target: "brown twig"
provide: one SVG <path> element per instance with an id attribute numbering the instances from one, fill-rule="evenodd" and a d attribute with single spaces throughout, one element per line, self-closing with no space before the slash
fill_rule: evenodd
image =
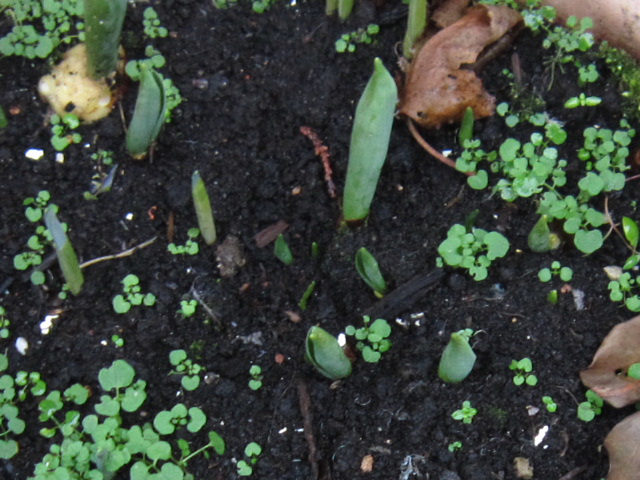
<path id="1" fill-rule="evenodd" d="M 445 156 L 426 142 L 426 140 L 421 136 L 412 120 L 409 118 L 407 118 L 407 122 L 408 128 L 410 132 L 419 145 L 431 155 L 441 162 L 450 167 L 456 169 L 455 162 Z M 471 172 L 466 172 L 467 176 L 471 176 L 474 174 Z"/>
<path id="2" fill-rule="evenodd" d="M 313 417 L 311 409 L 311 401 L 307 384 L 303 377 L 299 377 L 297 384 L 300 410 L 303 418 L 303 425 L 305 438 L 307 442 L 309 450 L 308 458 L 311 465 L 313 480 L 318 480 L 319 476 L 319 467 L 317 455 L 317 448 L 313 431 Z"/>
<path id="3" fill-rule="evenodd" d="M 316 155 L 320 156 L 323 165 L 328 192 L 331 198 L 336 198 L 336 188 L 331 176 L 333 174 L 330 162 L 330 153 L 328 147 L 324 144 L 317 134 L 311 127 L 301 126 L 300 131 L 301 133 L 311 140 L 314 146 Z"/>
<path id="4" fill-rule="evenodd" d="M 99 257 L 88 261 L 81 264 L 79 268 L 84 268 L 104 261 L 117 259 L 126 257 L 131 255 L 140 249 L 148 247 L 152 244 L 157 240 L 157 236 L 129 249 L 116 254 Z"/>

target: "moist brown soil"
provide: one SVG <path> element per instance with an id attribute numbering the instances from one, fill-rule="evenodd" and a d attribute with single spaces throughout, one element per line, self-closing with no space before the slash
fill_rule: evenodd
<path id="1" fill-rule="evenodd" d="M 569 244 L 551 254 L 531 254 L 526 237 L 536 219 L 534 202 L 507 204 L 487 191 L 469 190 L 463 175 L 433 160 L 415 144 L 401 120 L 397 121 L 371 214 L 365 225 L 350 230 L 340 225 L 340 201 L 328 195 L 322 164 L 299 127 L 311 126 L 330 148 L 334 179 L 340 193 L 344 184 L 351 126 L 356 102 L 370 74 L 375 55 L 400 78 L 395 49 L 403 34 L 405 20 L 394 5 L 378 9 L 363 5 L 345 25 L 324 15 L 322 2 L 278 3 L 264 15 L 254 14 L 248 4 L 217 11 L 208 0 L 168 0 L 154 5 L 171 37 L 150 41 L 141 34 L 142 4 L 130 5 L 123 38 L 130 58 L 142 58 L 145 44 L 153 43 L 168 60 L 164 71 L 180 89 L 184 100 L 160 135 L 151 159 L 136 162 L 127 157 L 118 107 L 106 120 L 79 129 L 84 141 L 65 150 L 63 163 L 56 162 L 46 123 L 47 107 L 36 95 L 37 80 L 48 68 L 45 62 L 12 57 L 0 59 L 0 105 L 11 112 L 9 126 L 0 131 L 0 302 L 11 321 L 11 338 L 0 342 L 10 359 L 10 371 L 40 371 L 50 389 L 63 389 L 78 381 L 95 391 L 86 414 L 98 396 L 97 372 L 119 358 L 126 359 L 147 383 L 148 398 L 141 413 L 125 417 L 124 422 L 142 422 L 179 401 L 202 408 L 210 420 L 192 445 L 204 443 L 206 430 L 214 429 L 226 439 L 227 454 L 191 460 L 188 468 L 197 480 L 233 478 L 245 445 L 254 440 L 265 448 L 253 476 L 267 480 L 310 479 L 313 472 L 299 404 L 298 384 L 305 383 L 310 393 L 313 428 L 322 479 L 515 479 L 514 458 L 528 458 L 538 479 L 604 478 L 608 467 L 602 443 L 608 431 L 629 412 L 608 407 L 590 424 L 576 419 L 576 408 L 586 392 L 578 377 L 611 327 L 632 315 L 609 300 L 603 266 L 621 265 L 628 253 L 614 234 L 596 254 L 585 257 Z M 374 254 L 393 288 L 435 268 L 436 250 L 451 225 L 462 222 L 475 208 L 480 210 L 476 226 L 501 232 L 512 241 L 509 255 L 492 266 L 488 280 L 476 283 L 462 271 L 447 270 L 444 278 L 384 313 L 393 326 L 392 348 L 377 365 L 356 361 L 352 375 L 334 386 L 303 361 L 305 332 L 316 324 L 337 335 L 377 303 L 373 294 L 358 276 L 352 262 L 357 249 L 364 246 Z M 540 40 L 525 33 L 483 73 L 484 83 L 498 101 L 509 100 L 509 83 L 501 74 L 515 51 L 521 58 L 526 89 L 544 96 L 548 113 L 564 121 L 570 137 L 560 154 L 573 164 L 586 125 L 617 127 L 621 114 L 614 81 L 607 74 L 587 92 L 604 98 L 604 108 L 563 110 L 563 100 L 579 92 L 574 67 L 557 73 L 551 91 Z M 13 256 L 24 250 L 34 227 L 25 218 L 22 200 L 48 189 L 82 261 L 116 253 L 157 236 L 155 243 L 131 256 L 88 267 L 82 294 L 60 302 L 61 275 L 55 264 L 46 271 L 47 287 L 35 287 L 13 268 Z M 190 198 L 190 175 L 198 169 L 208 185 L 220 238 L 239 237 L 248 261 L 233 277 L 221 277 L 213 248 L 202 244 L 197 256 L 174 256 L 167 252 L 169 218 L 174 218 L 174 240 L 183 244 L 196 221 Z M 451 332 L 464 328 L 482 331 L 472 340 L 478 359 L 471 376 L 459 385 L 444 384 L 437 376 L 438 360 Z M 26 479 L 51 443 L 38 435 L 37 399 L 20 407 L 28 424 L 17 457 L 0 463 L 0 477 Z M 540 284 L 536 272 L 556 259 L 575 270 L 571 287 L 585 293 L 585 309 L 578 310 L 571 294 L 562 294 L 556 306 L 545 301 L 548 291 L 562 283 Z M 96 168 L 89 156 L 99 149 L 112 150 L 119 169 L 112 190 L 93 202 L 82 199 Z M 143 289 L 159 297 L 154 308 L 135 307 L 126 315 L 115 314 L 110 302 L 128 273 L 139 275 Z M 182 391 L 168 361 L 169 351 L 182 347 L 205 368 L 209 381 L 193 392 Z M 296 260 L 287 268 L 274 256 L 272 245 L 258 248 L 254 235 L 280 220 L 290 224 L 285 234 Z M 360 45 L 354 54 L 336 54 L 333 43 L 341 34 L 372 22 L 382 25 L 373 45 Z M 485 148 L 495 148 L 512 133 L 498 117 L 476 122 L 476 133 Z M 534 387 L 513 385 L 509 363 L 530 356 L 540 383 Z M 425 133 L 436 149 L 456 148 L 455 126 Z M 207 306 L 187 320 L 176 313 L 183 298 L 193 298 L 194 291 Z M 618 220 L 637 196 L 629 189 L 608 199 Z M 479 411 L 471 425 L 450 418 L 466 399 Z M 254 392 L 247 385 L 253 363 L 264 370 L 263 388 Z M 38 323 L 53 310 L 61 314 L 50 334 L 41 335 Z M 121 102 L 125 117 L 131 116 L 136 88 L 133 84 Z M 318 284 L 304 312 L 297 304 L 311 280 Z M 557 413 L 546 412 L 540 398 L 550 394 L 559 405 Z M 12 346 L 18 336 L 27 339 L 30 347 L 24 357 Z M 28 148 L 45 149 L 40 162 L 24 158 Z M 366 455 L 373 455 L 373 471 L 364 474 L 359 466 Z M 533 439 L 544 424 L 550 431 L 537 447 Z M 126 340 L 118 349 L 109 340 L 116 333 Z M 311 257 L 311 242 L 318 242 L 320 256 Z M 461 440 L 463 448 L 453 453 L 446 447 Z M 412 459 L 413 474 L 407 474 L 406 459 Z M 528 405 L 541 409 L 531 417 Z"/>

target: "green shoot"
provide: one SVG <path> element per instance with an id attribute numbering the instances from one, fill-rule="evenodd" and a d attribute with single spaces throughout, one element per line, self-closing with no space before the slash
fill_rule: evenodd
<path id="1" fill-rule="evenodd" d="M 414 54 L 414 46 L 416 41 L 423 33 L 426 26 L 428 12 L 427 1 L 425 0 L 409 0 L 409 9 L 407 27 L 402 48 L 403 56 L 409 60 L 413 58 Z"/>
<path id="2" fill-rule="evenodd" d="M 197 215 L 199 229 L 208 245 L 214 244 L 217 239 L 217 235 L 210 199 L 205 185 L 198 171 L 194 171 L 192 175 L 192 184 L 191 189 L 194 207 Z"/>
<path id="3" fill-rule="evenodd" d="M 384 296 L 387 293 L 388 289 L 386 282 L 380 270 L 378 263 L 375 258 L 366 248 L 362 247 L 357 252 L 355 258 L 355 265 L 358 273 L 368 286 L 372 288 L 376 296 L 380 298 Z"/>
<path id="4" fill-rule="evenodd" d="M 473 333 L 472 329 L 466 329 L 451 334 L 450 340 L 444 350 L 440 360 L 438 371 L 438 376 L 444 381 L 450 383 L 458 383 L 465 379 L 471 372 L 476 360 L 476 356 L 469 344 L 469 340 Z"/>
<path id="5" fill-rule="evenodd" d="M 351 374 L 351 362 L 344 352 L 342 348 L 335 337 L 319 327 L 313 326 L 308 331 L 305 344 L 305 359 L 314 366 L 319 373 L 332 380 L 336 380 L 345 378 Z"/>
<path id="6" fill-rule="evenodd" d="M 281 232 L 276 239 L 274 245 L 274 253 L 276 257 L 284 264 L 288 266 L 292 264 L 294 259 L 291 251 L 285 239 L 283 234 Z"/>
<path id="7" fill-rule="evenodd" d="M 127 8 L 127 0 L 84 0 L 85 33 L 87 49 L 89 74 L 94 78 L 106 77 L 115 71 L 117 62 L 120 36 Z"/>
<path id="8" fill-rule="evenodd" d="M 62 224 L 58 220 L 54 209 L 50 207 L 45 211 L 44 221 L 53 239 L 59 264 L 66 282 L 70 290 L 74 295 L 78 295 L 82 288 L 84 282 L 84 278 L 80 268 L 77 256 L 69 239 L 66 234 Z"/>

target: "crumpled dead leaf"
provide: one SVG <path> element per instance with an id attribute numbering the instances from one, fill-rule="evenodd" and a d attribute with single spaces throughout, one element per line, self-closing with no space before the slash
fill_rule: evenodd
<path id="1" fill-rule="evenodd" d="M 610 468 L 607 476 L 607 480 L 640 480 L 640 455 L 637 454 L 640 450 L 640 412 L 637 412 L 616 425 L 606 437 L 604 444 L 609 456 Z"/>
<path id="2" fill-rule="evenodd" d="M 626 372 L 629 366 L 640 361 L 640 316 L 636 316 L 630 320 L 616 325 L 605 338 L 594 356 L 592 363 L 587 369 L 580 372 L 582 383 L 595 392 L 611 405 L 617 408 L 621 408 L 630 404 L 640 401 L 640 381 L 627 376 Z"/>
<path id="3" fill-rule="evenodd" d="M 447 0 L 435 10 L 431 16 L 430 20 L 434 22 L 439 28 L 444 28 L 449 26 L 464 16 L 465 12 L 471 0 Z"/>
<path id="4" fill-rule="evenodd" d="M 486 46 L 496 41 L 522 20 L 519 13 L 507 7 L 479 5 L 470 8 L 464 17 L 448 27 L 440 31 L 424 44 L 409 67 L 407 78 L 400 106 L 400 113 L 409 117 L 424 127 L 431 128 L 461 120 L 467 107 L 473 108 L 476 119 L 492 115 L 494 111 L 495 99 L 485 91 L 481 81 L 472 70 L 463 68 L 467 65 L 473 64 Z"/>

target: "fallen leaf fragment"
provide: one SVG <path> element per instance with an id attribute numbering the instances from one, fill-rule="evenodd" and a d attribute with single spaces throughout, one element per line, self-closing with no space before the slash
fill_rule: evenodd
<path id="1" fill-rule="evenodd" d="M 495 99 L 485 91 L 481 81 L 472 70 L 464 68 L 477 61 L 478 56 L 486 46 L 496 41 L 522 20 L 519 13 L 507 7 L 479 5 L 469 9 L 463 18 L 434 35 L 420 50 L 409 68 L 404 92 L 401 100 L 400 113 L 409 117 L 424 127 L 436 128 L 445 123 L 460 121 L 467 107 L 472 107 L 476 118 L 488 117 L 494 113 Z"/>
<path id="2" fill-rule="evenodd" d="M 621 408 L 630 404 L 640 401 L 640 380 L 636 380 L 625 375 L 630 365 L 640 362 L 640 316 L 636 316 L 630 320 L 616 325 L 605 338 L 594 356 L 592 363 L 587 369 L 580 372 L 580 376 L 583 384 L 595 392 L 611 405 L 617 408 Z"/>
<path id="3" fill-rule="evenodd" d="M 448 0 L 436 9 L 431 16 L 431 20 L 440 28 L 444 28 L 449 26 L 464 16 L 465 11 L 471 0 Z"/>
<path id="4" fill-rule="evenodd" d="M 640 412 L 637 412 L 616 425 L 606 437 L 604 444 L 609 456 L 610 465 L 607 480 L 640 480 L 640 455 L 637 454 L 640 450 Z"/>

